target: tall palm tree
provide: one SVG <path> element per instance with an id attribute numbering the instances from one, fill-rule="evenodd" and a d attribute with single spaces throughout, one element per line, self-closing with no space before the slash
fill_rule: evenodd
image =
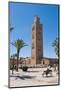
<path id="1" fill-rule="evenodd" d="M 25 46 L 27 46 L 22 39 L 20 39 L 16 40 L 13 44 L 12 42 L 11 44 L 16 47 L 17 51 L 17 72 L 18 70 L 18 62 L 20 50 Z"/>
<path id="2" fill-rule="evenodd" d="M 53 42 L 52 45 L 54 47 L 56 55 L 57 55 L 58 58 L 59 56 L 59 42 L 57 37 Z"/>

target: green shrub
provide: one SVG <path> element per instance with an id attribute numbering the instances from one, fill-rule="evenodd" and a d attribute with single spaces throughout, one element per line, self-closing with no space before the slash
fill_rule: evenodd
<path id="1" fill-rule="evenodd" d="M 10 65 L 10 70 L 15 69 L 16 69 L 16 65 L 15 64 L 13 68 L 13 65 Z"/>
<path id="2" fill-rule="evenodd" d="M 22 69 L 22 70 L 26 72 L 28 69 L 28 67 L 27 66 L 23 66 Z"/>

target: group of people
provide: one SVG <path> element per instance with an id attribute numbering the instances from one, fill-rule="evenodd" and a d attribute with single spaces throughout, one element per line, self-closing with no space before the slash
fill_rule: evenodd
<path id="1" fill-rule="evenodd" d="M 54 71 L 55 72 L 58 74 L 58 67 L 55 63 L 53 66 L 49 65 L 48 65 L 46 70 L 44 72 L 43 70 L 42 76 L 46 75 L 47 77 L 48 75 L 52 76 L 52 72 Z M 53 71 L 52 69 L 53 67 Z"/>

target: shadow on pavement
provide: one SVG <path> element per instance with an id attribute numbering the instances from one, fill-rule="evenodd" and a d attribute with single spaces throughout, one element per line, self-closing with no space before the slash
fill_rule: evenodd
<path id="1" fill-rule="evenodd" d="M 9 77 L 15 77 L 15 79 L 22 79 L 23 80 L 28 79 L 32 79 L 36 77 L 37 76 L 30 76 L 26 75 L 20 76 L 12 76 L 12 75 Z"/>

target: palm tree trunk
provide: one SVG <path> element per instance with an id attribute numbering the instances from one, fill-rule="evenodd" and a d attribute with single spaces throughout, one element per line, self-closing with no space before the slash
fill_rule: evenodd
<path id="1" fill-rule="evenodd" d="M 18 70 L 18 65 L 19 53 L 19 48 L 17 51 L 17 72 Z"/>

